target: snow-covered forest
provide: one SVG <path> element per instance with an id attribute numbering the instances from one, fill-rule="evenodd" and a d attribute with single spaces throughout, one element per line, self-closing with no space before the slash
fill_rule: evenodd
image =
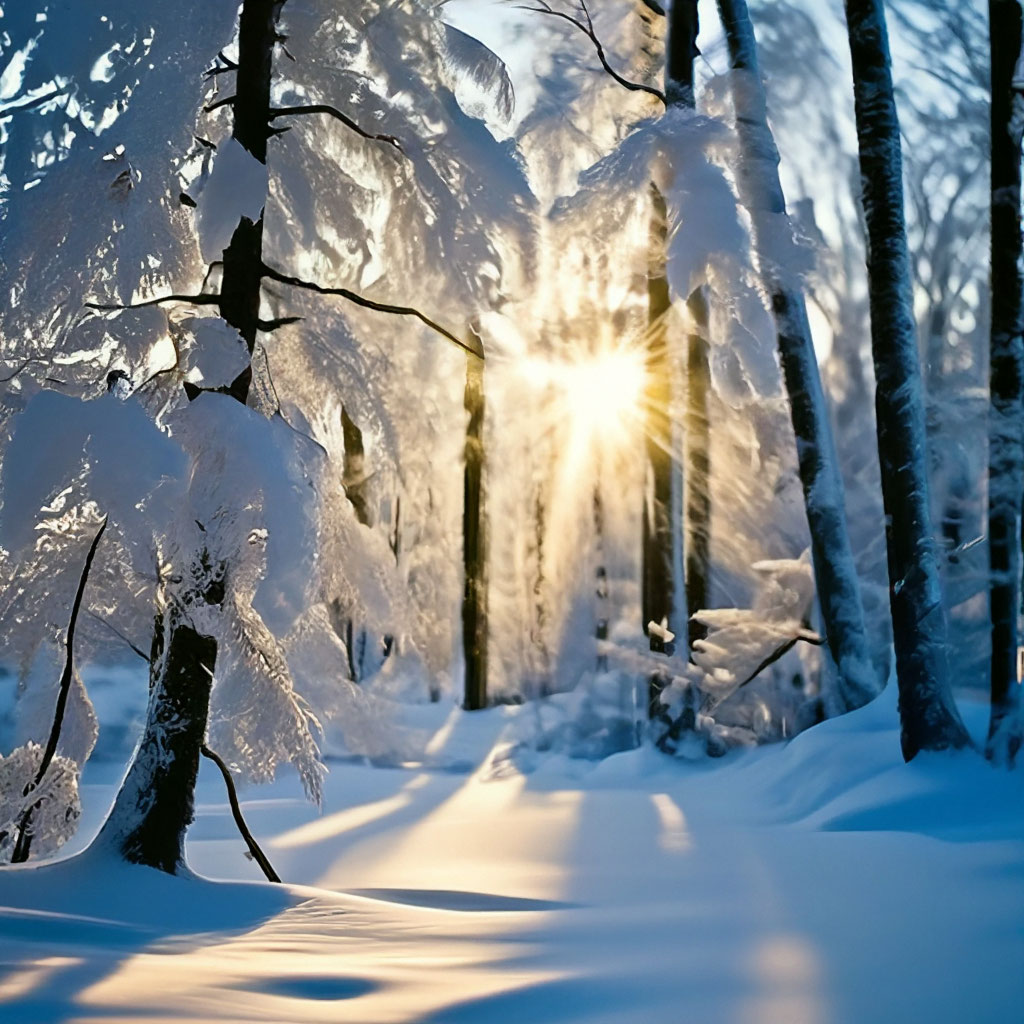
<path id="1" fill-rule="evenodd" d="M 0 1021 L 85 1021 L 639 1024 L 1008 1021 L 1024 1006 L 1024 518 L 1024 238 L 1021 224 L 1024 12 L 1020 0 L 151 0 L 0 0 Z"/>

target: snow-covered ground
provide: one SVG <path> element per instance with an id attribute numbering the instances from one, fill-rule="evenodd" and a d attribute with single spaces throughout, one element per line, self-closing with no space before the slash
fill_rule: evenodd
<path id="1" fill-rule="evenodd" d="M 1013 1021 L 1024 1007 L 1024 774 L 995 771 L 971 753 L 900 763 L 894 699 L 889 693 L 867 709 L 807 732 L 786 745 L 733 756 L 723 763 L 687 766 L 643 749 L 589 764 L 547 754 L 527 776 L 491 750 L 506 721 L 524 710 L 506 708 L 470 715 L 438 708 L 434 767 L 377 768 L 341 762 L 332 763 L 322 816 L 304 802 L 295 778 L 245 792 L 244 810 L 287 886 L 262 884 L 234 829 L 219 780 L 204 764 L 188 855 L 196 871 L 219 882 L 174 878 L 81 856 L 50 866 L 0 871 L 0 1020 L 8 1024 L 60 1021 L 377 1022 L 655 1024 L 733 1022 L 899 1024 Z M 115 767 L 102 764 L 86 772 L 84 844 L 117 784 Z M 983 728 L 984 709 L 966 708 L 973 728 Z"/>

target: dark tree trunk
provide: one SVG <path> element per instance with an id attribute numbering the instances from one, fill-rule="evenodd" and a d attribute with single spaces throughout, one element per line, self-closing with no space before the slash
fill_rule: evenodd
<path id="1" fill-rule="evenodd" d="M 367 477 L 364 446 L 362 432 L 348 414 L 347 410 L 342 406 L 341 418 L 342 422 L 344 451 L 343 476 L 343 484 L 346 496 L 352 505 L 358 520 L 362 525 L 371 526 L 372 520 L 367 491 Z"/>
<path id="2" fill-rule="evenodd" d="M 151 660 L 150 695 L 144 734 L 111 812 L 94 845 L 111 847 L 125 860 L 176 874 L 185 869 L 184 843 L 186 831 L 194 817 L 194 791 L 201 749 L 204 745 L 217 647 L 215 639 L 202 635 L 180 618 L 180 612 L 169 610 L 157 619 Z M 164 652 L 165 631 L 172 639 Z"/>
<path id="3" fill-rule="evenodd" d="M 484 374 L 483 360 L 467 353 L 464 404 L 468 416 L 465 441 L 463 541 L 464 589 L 462 608 L 462 635 L 465 673 L 464 706 L 467 710 L 478 710 L 487 706 L 487 670 L 488 648 L 487 607 L 487 530 L 484 481 L 485 457 L 483 432 L 485 415 Z"/>
<path id="4" fill-rule="evenodd" d="M 681 470 L 674 461 L 671 417 L 671 370 L 667 334 L 667 317 L 672 304 L 667 279 L 667 212 L 663 195 L 652 185 L 651 266 L 649 278 L 648 386 L 644 397 L 647 410 L 646 446 L 649 478 L 645 497 L 643 531 L 642 625 L 654 652 L 665 652 L 665 642 L 648 632 L 649 622 L 665 625 L 675 634 L 681 633 L 680 610 L 685 600 L 688 649 L 705 635 L 704 627 L 692 617 L 710 602 L 710 454 L 708 310 L 700 289 L 688 296 L 687 307 L 692 328 L 687 337 L 685 370 L 687 380 Z M 698 13 L 696 0 L 679 0 L 668 12 L 665 78 L 666 106 L 695 109 L 693 62 L 697 55 Z M 666 681 L 656 672 L 649 681 L 648 711 L 655 719 L 663 714 L 659 698 Z"/>
<path id="5" fill-rule="evenodd" d="M 672 424 L 670 415 L 671 397 L 671 366 L 668 349 L 667 326 L 671 300 L 666 272 L 667 231 L 665 199 L 653 184 L 650 238 L 651 266 L 648 278 L 648 320 L 646 377 L 644 394 L 646 463 L 647 469 L 642 526 L 642 627 L 649 636 L 651 651 L 663 652 L 662 641 L 647 629 L 650 622 L 673 629 L 676 625 L 676 547 L 680 540 L 681 510 L 675 507 Z"/>
<path id="6" fill-rule="evenodd" d="M 595 547 L 597 556 L 595 570 L 595 638 L 598 649 L 595 668 L 597 672 L 607 672 L 609 665 L 608 655 L 602 647 L 609 637 L 609 611 L 608 606 L 609 590 L 607 568 L 605 564 L 604 545 L 604 509 L 600 486 L 600 478 L 594 487 L 592 507 L 595 536 Z"/>
<path id="7" fill-rule="evenodd" d="M 277 20 L 285 0 L 244 0 L 239 19 L 239 59 L 235 77 L 235 98 L 233 102 L 233 137 L 259 162 L 265 164 L 267 159 L 267 143 L 271 133 L 270 101 L 274 47 L 277 41 Z M 263 215 L 255 222 L 242 217 L 224 254 L 219 306 L 222 318 L 236 328 L 252 354 L 258 333 L 263 273 L 262 243 L 263 239 Z M 245 404 L 247 400 L 252 374 L 250 365 L 239 375 L 230 387 L 230 394 Z"/>
<path id="8" fill-rule="evenodd" d="M 1024 452 L 1022 448 L 1022 422 L 1024 395 L 1024 339 L 1022 335 L 1022 312 L 1024 242 L 1021 227 L 1021 144 L 1024 125 L 1024 84 L 1015 77 L 1022 44 L 1022 9 L 1018 0 L 989 0 L 992 82 L 991 126 L 992 136 L 991 191 L 991 287 L 989 491 L 990 612 L 991 618 L 991 715 L 985 755 L 996 762 L 1012 764 L 1021 745 L 1020 687 L 1018 683 L 1022 576 L 1021 515 L 1024 499 Z"/>
<path id="9" fill-rule="evenodd" d="M 158 618 L 153 644 L 149 705 L 143 738 L 97 842 L 111 845 L 127 860 L 175 873 L 184 868 L 184 836 L 193 819 L 194 788 L 208 721 L 210 697 L 217 654 L 217 639 L 198 633 L 181 612 L 171 607 Z M 265 164 L 270 130 L 270 94 L 273 53 L 277 40 L 276 23 L 285 0 L 243 0 L 239 23 L 239 53 L 233 109 L 233 137 L 255 158 Z M 262 270 L 262 216 L 256 223 L 242 218 L 225 253 L 218 311 L 223 318 L 238 330 L 252 353 L 258 331 Z M 223 568 L 206 568 L 178 598 L 186 607 L 206 604 L 214 615 L 224 596 Z M 247 367 L 226 391 L 245 405 L 251 381 L 251 367 Z M 199 560 L 205 565 L 208 560 L 204 551 Z M 185 388 L 191 398 L 199 392 Z"/>
<path id="10" fill-rule="evenodd" d="M 734 78 L 733 98 L 742 159 L 736 173 L 740 200 L 750 213 L 759 270 L 772 304 L 780 358 L 796 441 L 799 472 L 804 493 L 817 591 L 830 652 L 838 671 L 838 697 L 833 710 L 844 712 L 865 704 L 877 692 L 867 639 L 858 577 L 847 530 L 843 485 L 801 287 L 772 246 L 792 234 L 778 172 L 779 156 L 769 124 L 757 57 L 755 37 L 745 0 L 718 0 Z"/>
<path id="11" fill-rule="evenodd" d="M 845 0 L 852 65 L 863 201 L 868 237 L 867 261 L 873 357 L 876 380 L 876 417 L 884 509 L 903 754 L 908 761 L 921 751 L 960 747 L 970 743 L 953 699 L 949 679 L 946 621 L 930 512 L 923 389 L 912 307 L 910 265 L 904 224 L 901 143 L 891 75 L 888 40 L 882 0 Z"/>

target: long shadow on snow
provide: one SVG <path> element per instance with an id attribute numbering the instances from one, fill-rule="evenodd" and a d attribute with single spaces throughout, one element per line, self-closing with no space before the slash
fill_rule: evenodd
<path id="1" fill-rule="evenodd" d="M 57 863 L 0 870 L 0 1019 L 15 1022 L 42 1021 L 57 1024 L 69 1018 L 124 1016 L 117 1007 L 84 1006 L 78 1001 L 86 990 L 115 973 L 123 963 L 141 952 L 180 954 L 254 929 L 298 901 L 286 888 L 250 882 L 213 882 L 197 877 L 173 877 L 152 869 L 120 863 L 89 851 Z"/>

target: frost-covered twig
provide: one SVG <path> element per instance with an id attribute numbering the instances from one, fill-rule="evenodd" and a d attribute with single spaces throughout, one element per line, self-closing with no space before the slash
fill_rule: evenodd
<path id="1" fill-rule="evenodd" d="M 595 30 L 591 16 L 585 0 L 579 0 L 580 13 L 584 16 L 582 21 L 572 15 L 552 7 L 546 0 L 534 0 L 533 3 L 516 5 L 519 9 L 549 16 L 563 20 L 576 28 L 589 38 L 593 45 L 597 56 L 605 72 L 620 86 L 630 91 L 642 92 L 652 96 L 665 105 L 666 99 L 664 93 L 655 87 L 626 79 L 611 66 L 601 41 Z"/>
<path id="2" fill-rule="evenodd" d="M 75 630 L 86 586 L 96 551 L 107 524 L 108 519 L 104 518 L 90 545 L 72 607 L 65 641 L 66 651 L 65 665 L 60 681 L 51 731 L 31 788 L 36 788 L 41 783 L 55 756 L 63 723 L 64 715 L 73 679 L 73 649 Z M 11 859 L 11 863 L 21 863 L 28 859 L 31 840 L 29 826 L 32 812 L 38 804 L 33 804 L 24 812 L 17 826 L 18 834 Z"/>

